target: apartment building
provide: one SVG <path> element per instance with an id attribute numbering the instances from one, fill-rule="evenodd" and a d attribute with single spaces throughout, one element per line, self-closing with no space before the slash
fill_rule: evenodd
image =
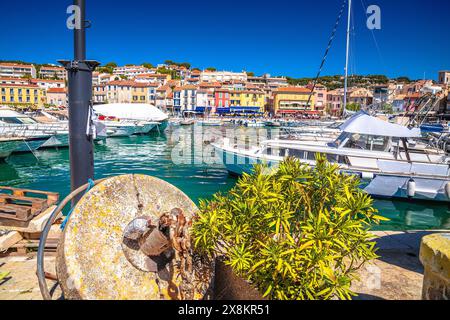
<path id="1" fill-rule="evenodd" d="M 106 86 L 106 98 L 109 103 L 131 103 L 133 99 L 133 87 L 135 84 L 135 82 L 127 80 L 118 80 L 109 82 Z"/>
<path id="2" fill-rule="evenodd" d="M 242 108 L 242 112 L 246 110 L 256 112 L 265 112 L 265 95 L 263 91 L 235 90 L 237 91 L 230 91 L 230 107 L 238 107 Z"/>
<path id="3" fill-rule="evenodd" d="M 18 78 L 10 77 L 0 77 L 0 84 L 28 84 L 30 83 L 29 79 Z"/>
<path id="4" fill-rule="evenodd" d="M 283 77 L 273 77 L 269 74 L 265 74 L 262 76 L 256 76 L 248 77 L 248 83 L 252 84 L 266 91 L 272 91 L 277 89 L 281 87 L 287 87 L 288 85 L 287 78 Z"/>
<path id="5" fill-rule="evenodd" d="M 230 105 L 230 93 L 228 89 L 223 88 L 219 88 L 214 90 L 214 101 L 216 110 L 220 108 L 228 108 Z"/>
<path id="6" fill-rule="evenodd" d="M 149 98 L 148 89 L 149 88 L 148 84 L 144 83 L 139 83 L 135 82 L 131 87 L 132 103 L 147 103 Z"/>
<path id="7" fill-rule="evenodd" d="M 397 90 L 397 86 L 394 84 L 388 84 L 386 85 L 377 85 L 373 87 L 372 86 L 373 103 L 381 106 L 385 104 L 392 104 L 394 100 L 395 94 Z"/>
<path id="8" fill-rule="evenodd" d="M 210 102 L 208 94 L 209 94 L 208 90 L 204 89 L 198 89 L 196 92 L 196 110 L 197 112 L 206 113 L 214 113 L 216 109 L 212 107 L 214 106 L 210 104 Z"/>
<path id="9" fill-rule="evenodd" d="M 123 76 L 129 79 L 135 78 L 135 77 L 139 75 L 146 74 L 155 73 L 155 69 L 149 69 L 142 66 L 131 65 L 129 66 L 123 66 L 114 68 L 113 73 L 114 75 L 119 76 Z"/>
<path id="10" fill-rule="evenodd" d="M 68 105 L 68 99 L 67 92 L 66 88 L 51 88 L 47 90 L 46 95 L 46 103 L 51 106 L 60 107 L 67 107 Z"/>
<path id="11" fill-rule="evenodd" d="M 104 104 L 108 103 L 107 96 L 107 89 L 106 91 L 107 85 L 103 84 L 96 84 L 94 85 L 93 86 L 93 100 L 94 104 Z"/>
<path id="12" fill-rule="evenodd" d="M 173 93 L 174 94 L 173 101 L 173 106 L 175 111 L 182 111 L 180 112 L 189 111 L 196 111 L 196 94 L 198 87 L 190 85 L 186 85 L 184 86 L 174 88 Z"/>
<path id="13" fill-rule="evenodd" d="M 65 88 L 66 86 L 66 84 L 64 80 L 41 79 L 31 79 L 30 78 L 29 83 L 38 85 L 41 88 L 47 90 L 51 88 Z"/>
<path id="14" fill-rule="evenodd" d="M 156 74 L 158 73 L 151 74 L 147 74 L 149 73 L 145 74 L 138 75 L 133 79 L 137 82 L 150 83 L 156 83 L 160 85 L 164 85 L 166 84 L 172 79 L 170 74 Z"/>
<path id="15" fill-rule="evenodd" d="M 283 87 L 285 88 L 280 88 L 274 91 L 273 106 L 273 110 L 276 115 L 302 115 L 306 116 L 315 115 L 320 112 L 315 111 L 315 98 L 310 89 L 305 88 L 301 87 Z"/>
<path id="16" fill-rule="evenodd" d="M 354 104 L 360 105 L 362 107 L 366 107 L 373 104 L 373 93 L 369 90 L 365 88 L 350 88 L 348 89 L 347 98 L 347 103 L 349 104 L 353 103 Z"/>
<path id="17" fill-rule="evenodd" d="M 327 87 L 319 83 L 315 84 L 317 85 L 310 84 L 306 86 L 307 89 L 312 90 L 314 89 L 315 110 L 323 114 L 326 112 L 327 100 L 327 96 L 328 92 Z"/>
<path id="18" fill-rule="evenodd" d="M 25 108 L 30 107 L 35 109 L 42 108 L 46 102 L 45 91 L 38 86 L 34 84 L 0 84 L 0 105 L 23 107 Z"/>
<path id="19" fill-rule="evenodd" d="M 67 77 L 67 72 L 63 67 L 55 66 L 42 66 L 39 71 L 39 77 L 45 79 L 56 79 L 65 80 Z"/>
<path id="20" fill-rule="evenodd" d="M 328 91 L 327 96 L 327 106 L 326 108 L 328 113 L 332 115 L 338 115 L 342 112 L 343 102 L 344 93 L 344 89 L 340 88 L 334 90 Z"/>
<path id="21" fill-rule="evenodd" d="M 18 78 L 27 77 L 36 78 L 36 69 L 34 65 L 23 64 L 11 63 L 4 63 L 0 62 L 0 77 L 13 77 Z"/>
<path id="22" fill-rule="evenodd" d="M 111 81 L 114 81 L 116 77 L 116 76 L 106 73 L 93 72 L 93 74 L 92 81 L 93 85 L 102 85 L 106 84 Z M 119 78 L 118 80 L 120 80 Z"/>
<path id="23" fill-rule="evenodd" d="M 448 86 L 450 86 L 450 71 L 439 71 L 438 80 L 439 84 L 444 84 Z"/>
<path id="24" fill-rule="evenodd" d="M 155 106 L 161 110 L 166 111 L 166 110 L 170 110 L 173 106 L 173 96 L 172 89 L 167 85 L 160 87 L 156 89 Z"/>
<path id="25" fill-rule="evenodd" d="M 204 70 L 200 75 L 200 82 L 225 82 L 234 80 L 243 81 L 247 82 L 247 74 L 244 72 L 238 72 L 240 73 L 225 71 L 212 71 Z"/>

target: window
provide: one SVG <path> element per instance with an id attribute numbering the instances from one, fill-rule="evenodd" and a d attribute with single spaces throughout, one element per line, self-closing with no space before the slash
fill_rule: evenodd
<path id="1" fill-rule="evenodd" d="M 308 160 L 315 161 L 316 157 L 316 154 L 313 152 L 307 152 L 306 155 L 306 159 Z"/>

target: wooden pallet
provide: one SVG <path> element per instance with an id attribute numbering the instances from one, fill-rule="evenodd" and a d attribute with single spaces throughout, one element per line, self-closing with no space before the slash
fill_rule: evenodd
<path id="1" fill-rule="evenodd" d="M 16 188 L 3 186 L 0 186 L 0 194 L 5 194 L 4 190 L 5 191 L 9 194 L 13 196 L 22 197 L 31 197 L 34 195 L 44 196 L 47 201 L 47 205 L 50 206 L 56 204 L 59 200 L 59 193 L 42 191 L 27 189 Z"/>
<path id="2" fill-rule="evenodd" d="M 1 255 L 5 256 L 22 256 L 32 252 L 37 252 L 39 245 L 39 240 L 31 240 L 23 239 L 15 244 L 9 247 L 9 248 L 6 252 Z M 59 239 L 48 238 L 46 243 L 45 250 L 45 254 L 49 253 L 56 254 L 57 249 L 59 241 Z"/>
<path id="3" fill-rule="evenodd" d="M 59 198 L 59 194 L 57 193 L 15 188 L 0 186 L 0 226 L 26 227 L 30 221 L 34 217 L 58 202 Z M 38 195 L 42 197 L 32 197 L 32 195 Z M 5 190 L 8 193 L 4 193 Z"/>

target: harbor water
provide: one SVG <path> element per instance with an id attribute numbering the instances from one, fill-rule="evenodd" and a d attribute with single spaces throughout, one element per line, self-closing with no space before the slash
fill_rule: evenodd
<path id="1" fill-rule="evenodd" d="M 155 133 L 150 135 L 119 138 L 111 138 L 95 145 L 95 167 L 96 179 L 116 175 L 136 173 L 150 175 L 160 178 L 176 186 L 186 193 L 197 204 L 199 199 L 211 197 L 214 193 L 227 191 L 235 185 L 237 178 L 230 176 L 223 165 L 219 163 L 214 164 L 197 161 L 190 163 L 181 163 L 173 160 L 173 152 L 180 140 L 179 134 L 174 140 L 174 128 L 170 128 L 164 134 Z M 4 162 L 0 162 L 0 185 L 59 192 L 62 198 L 70 192 L 70 182 L 69 153 L 67 148 L 62 148 L 58 150 L 52 149 L 39 151 L 34 153 L 14 154 Z M 375 227 L 376 230 L 411 230 L 450 229 L 450 210 L 446 203 L 418 202 L 377 199 L 374 204 L 381 214 L 391 220 Z M 196 131 L 192 130 L 189 135 L 194 135 Z"/>

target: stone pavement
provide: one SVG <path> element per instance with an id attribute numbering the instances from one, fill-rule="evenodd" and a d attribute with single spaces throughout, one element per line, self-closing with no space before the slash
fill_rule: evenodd
<path id="1" fill-rule="evenodd" d="M 380 257 L 360 271 L 361 282 L 354 282 L 352 289 L 359 294 L 354 300 L 378 300 L 382 299 L 395 300 L 420 300 L 422 294 L 423 268 L 419 260 L 420 242 L 423 236 L 440 231 L 427 232 L 423 231 L 409 231 L 407 232 L 372 232 L 378 237 L 377 241 L 379 249 L 377 253 Z M 0 300 L 27 300 L 42 299 L 40 292 L 36 275 L 36 253 L 26 257 L 6 257 L 0 258 L 0 273 L 9 271 L 11 275 L 0 281 Z M 45 258 L 47 272 L 55 274 L 55 256 L 49 256 Z M 56 287 L 54 297 L 60 296 L 59 287 Z M 49 288 L 55 286 L 55 282 L 47 280 Z"/>
<path id="2" fill-rule="evenodd" d="M 39 288 L 36 272 L 37 261 L 35 253 L 28 256 L 18 256 L 0 257 L 0 273 L 9 272 L 8 276 L 2 280 L 0 280 L 0 300 L 42 300 L 42 297 Z M 46 271 L 55 274 L 55 256 L 47 256 L 45 259 Z M 47 280 L 47 283 L 50 289 L 55 285 L 55 281 Z"/>
<path id="3" fill-rule="evenodd" d="M 354 282 L 352 288 L 359 296 L 354 300 L 421 300 L 422 296 L 423 274 L 424 272 L 423 267 L 419 259 L 420 244 L 423 237 L 430 234 L 450 231 L 415 231 L 383 232 L 373 232 L 377 238 L 378 249 L 377 253 L 380 257 L 370 264 L 365 266 L 360 272 L 360 282 Z"/>

